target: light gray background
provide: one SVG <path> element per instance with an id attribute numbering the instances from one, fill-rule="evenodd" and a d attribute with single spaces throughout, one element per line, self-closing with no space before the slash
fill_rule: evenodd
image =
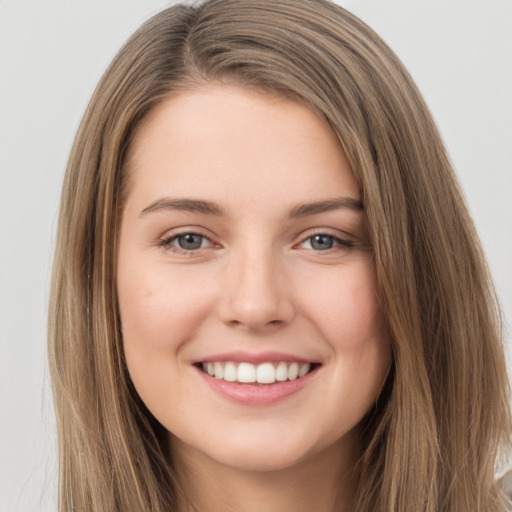
<path id="1" fill-rule="evenodd" d="M 60 186 L 70 146 L 84 108 L 101 74 L 123 41 L 146 19 L 171 2 L 160 0 L 0 0 L 0 511 L 56 511 L 56 478 L 55 437 L 45 351 L 47 296 Z M 451 154 L 488 257 L 507 319 L 512 317 L 512 0 L 339 0 L 378 31 L 405 62 L 430 105 Z"/>

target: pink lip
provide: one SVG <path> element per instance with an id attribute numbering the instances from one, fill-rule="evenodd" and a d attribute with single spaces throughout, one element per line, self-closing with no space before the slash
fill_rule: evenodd
<path id="1" fill-rule="evenodd" d="M 224 362 L 228 361 L 237 362 L 248 362 L 252 364 L 260 364 L 266 362 L 279 362 L 283 361 L 287 362 L 308 363 L 317 362 L 310 360 L 284 353 L 275 352 L 251 353 L 239 351 L 235 352 L 223 353 L 205 357 L 191 362 L 195 364 L 203 362 Z"/>
<path id="2" fill-rule="evenodd" d="M 201 378 L 217 393 L 231 401 L 242 405 L 261 406 L 270 405 L 278 402 L 302 390 L 315 376 L 318 371 L 314 370 L 305 376 L 292 381 L 278 382 L 271 384 L 243 384 L 235 382 L 228 382 L 220 379 L 216 379 L 204 372 L 196 366 L 195 367 Z M 288 361 L 291 359 L 278 359 Z M 264 359 L 264 361 L 269 361 L 269 359 Z M 232 361 L 234 359 L 226 359 Z M 242 360 L 247 362 L 247 359 Z M 219 359 L 214 360 L 219 361 Z"/>

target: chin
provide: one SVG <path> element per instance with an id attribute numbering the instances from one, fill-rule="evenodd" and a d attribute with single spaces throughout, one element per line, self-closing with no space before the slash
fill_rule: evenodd
<path id="1" fill-rule="evenodd" d="M 324 440 L 320 441 L 302 429 L 298 432 L 293 432 L 260 428 L 256 432 L 256 427 L 248 432 L 244 429 L 240 431 L 232 429 L 219 438 L 213 436 L 208 439 L 209 442 L 195 447 L 194 451 L 198 452 L 209 459 L 223 466 L 247 472 L 267 472 L 284 470 L 292 468 L 307 460 L 327 447 Z M 185 449 L 194 448 L 190 443 Z"/>
<path id="2" fill-rule="evenodd" d="M 297 465 L 305 458 L 305 454 L 301 453 L 296 449 L 285 449 L 269 446 L 265 451 L 257 450 L 247 446 L 243 447 L 229 446 L 222 450 L 221 453 L 214 453 L 210 454 L 217 462 L 225 466 L 245 472 L 266 472 L 279 471 L 289 469 Z"/>

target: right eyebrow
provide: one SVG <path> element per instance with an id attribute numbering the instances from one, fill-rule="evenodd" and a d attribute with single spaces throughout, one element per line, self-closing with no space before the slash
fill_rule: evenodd
<path id="1" fill-rule="evenodd" d="M 209 215 L 222 216 L 226 214 L 219 205 L 213 202 L 203 200 L 189 199 L 181 199 L 161 198 L 148 206 L 141 211 L 139 218 L 142 217 L 151 212 L 166 210 L 179 210 Z"/>

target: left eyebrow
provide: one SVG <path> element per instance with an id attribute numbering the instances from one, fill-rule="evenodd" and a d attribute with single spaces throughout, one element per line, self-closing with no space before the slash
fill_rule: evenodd
<path id="1" fill-rule="evenodd" d="M 363 211 L 363 205 L 361 201 L 348 197 L 343 197 L 315 202 L 297 206 L 293 208 L 287 213 L 286 217 L 290 219 L 294 219 L 326 212 L 338 209 L 347 209 L 358 212 Z"/>

